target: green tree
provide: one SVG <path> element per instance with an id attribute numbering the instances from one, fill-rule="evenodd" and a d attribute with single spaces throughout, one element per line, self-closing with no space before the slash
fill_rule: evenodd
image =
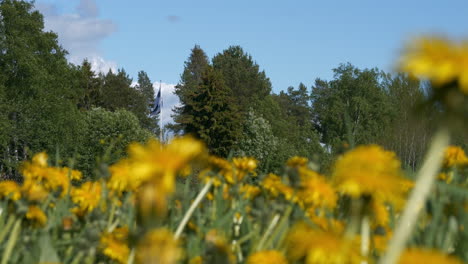
<path id="1" fill-rule="evenodd" d="M 192 115 L 190 106 L 193 102 L 193 98 L 202 81 L 203 74 L 209 66 L 208 58 L 203 50 L 197 45 L 195 45 L 187 61 L 185 61 L 184 71 L 181 76 L 180 82 L 175 87 L 174 93 L 178 96 L 181 106 L 174 109 L 174 114 L 173 116 L 175 123 L 171 128 L 177 133 L 185 130 L 186 128 L 185 124 L 189 123 Z"/>
<path id="2" fill-rule="evenodd" d="M 239 138 L 241 131 L 241 123 L 238 109 L 237 109 L 232 96 L 231 91 L 225 84 L 221 74 L 209 66 L 202 76 L 201 83 L 188 104 L 186 104 L 187 113 L 191 113 L 183 124 L 185 128 L 185 133 L 192 134 L 201 139 L 206 143 L 211 153 L 221 156 L 227 156 Z"/>
<path id="3" fill-rule="evenodd" d="M 146 101 L 146 110 L 144 111 L 144 115 L 149 118 L 145 118 L 144 119 L 142 115 L 143 121 L 142 125 L 146 128 L 150 130 L 155 134 L 159 134 L 159 120 L 158 116 L 149 116 L 151 110 L 154 106 L 155 93 L 154 89 L 153 84 L 145 71 L 140 71 L 138 74 L 138 80 L 137 84 L 135 88 L 142 96 L 144 101 Z M 134 103 L 139 103 L 138 101 Z M 143 107 L 140 108 L 143 110 Z"/>
<path id="4" fill-rule="evenodd" d="M 114 73 L 110 70 L 104 77 L 102 106 L 106 109 L 113 111 L 124 109 L 133 113 L 138 119 L 142 127 L 146 128 L 153 131 L 156 129 L 156 124 L 153 119 L 149 117 L 148 101 L 144 94 L 131 86 L 132 80 L 125 71 L 124 69 L 119 69 L 117 73 Z"/>
<path id="5" fill-rule="evenodd" d="M 78 103 L 78 106 L 80 109 L 89 110 L 94 107 L 97 107 L 103 104 L 102 102 L 103 98 L 103 82 L 102 78 L 95 73 L 92 69 L 91 65 L 88 60 L 84 60 L 81 65 L 77 67 L 76 71 L 77 77 L 76 77 L 78 89 L 81 91 L 81 97 Z"/>
<path id="6" fill-rule="evenodd" d="M 153 106 L 155 95 L 153 84 L 145 71 L 141 71 L 139 72 L 138 73 L 138 81 L 136 87 L 136 88 L 140 93 L 144 95 L 144 96 L 147 101 L 148 108 L 154 107 Z"/>
<path id="7" fill-rule="evenodd" d="M 266 171 L 275 165 L 273 162 L 277 154 L 278 148 L 279 140 L 273 133 L 270 123 L 264 118 L 257 115 L 251 108 L 247 114 L 246 122 L 243 125 L 242 136 L 236 144 L 237 149 L 236 154 L 242 156 L 250 156 L 254 157 L 260 161 L 260 170 Z"/>
<path id="8" fill-rule="evenodd" d="M 360 144 L 377 143 L 388 128 L 392 115 L 392 110 L 389 102 L 389 98 L 382 83 L 382 73 L 375 69 L 369 69 L 361 70 L 350 64 L 343 64 L 334 70 L 334 79 L 329 82 L 317 79 L 313 88 L 312 93 L 313 113 L 314 123 L 322 137 L 322 141 L 330 147 L 335 152 L 339 152 L 344 142 L 355 144 Z"/>
<path id="9" fill-rule="evenodd" d="M 255 110 L 257 110 L 258 103 L 271 93 L 271 84 L 269 79 L 266 75 L 264 71 L 260 71 L 258 64 L 254 62 L 251 56 L 243 51 L 243 49 L 239 46 L 232 46 L 215 56 L 212 61 L 213 67 L 217 70 L 221 72 L 226 84 L 232 91 L 232 93 L 236 100 L 235 102 L 245 114 L 251 107 Z"/>
<path id="10" fill-rule="evenodd" d="M 139 121 L 134 114 L 126 110 L 118 110 L 113 112 L 100 108 L 95 108 L 84 113 L 83 134 L 83 138 L 77 156 L 77 168 L 83 171 L 87 177 L 94 178 L 98 173 L 95 169 L 100 168 L 101 163 L 112 164 L 121 158 L 125 155 L 125 151 L 129 143 L 134 142 L 143 142 L 151 137 L 151 133 L 140 126 Z"/>
<path id="11" fill-rule="evenodd" d="M 11 176 L 13 167 L 28 156 L 28 150 L 35 152 L 44 150 L 53 151 L 58 148 L 66 155 L 71 155 L 77 147 L 76 140 L 80 134 L 80 123 L 74 120 L 80 118 L 76 107 L 79 97 L 79 91 L 74 89 L 73 72 L 65 57 L 66 51 L 59 46 L 56 33 L 43 31 L 44 25 L 42 16 L 38 11 L 34 11 L 32 2 L 5 0 L 0 2 L 0 13 L 2 17 L 0 28 L 0 71 L 3 75 L 4 94 L 3 99 L 9 103 L 7 111 L 10 128 L 7 133 L 8 142 L 3 147 L 3 164 L 8 163 L 9 168 L 5 168 Z"/>
<path id="12" fill-rule="evenodd" d="M 387 75 L 385 79 L 385 85 L 388 92 L 393 116 L 389 128 L 386 132 L 380 143 L 387 148 L 396 152 L 405 167 L 415 169 L 420 163 L 426 151 L 433 132 L 435 128 L 434 121 L 437 114 L 434 109 L 427 106 L 423 107 L 422 102 L 427 99 L 422 88 L 421 82 L 401 73 L 394 76 Z"/>

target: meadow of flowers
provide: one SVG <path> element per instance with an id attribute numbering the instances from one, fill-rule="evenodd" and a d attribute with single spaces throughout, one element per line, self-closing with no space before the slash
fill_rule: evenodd
<path id="1" fill-rule="evenodd" d="M 450 130 L 460 127 L 450 125 L 467 122 L 466 101 L 468 94 L 468 45 L 452 43 L 442 39 L 426 38 L 409 45 L 400 67 L 411 75 L 432 81 L 436 92 L 433 99 L 445 107 L 447 118 L 434 138 L 423 165 L 415 174 L 403 171 L 397 156 L 377 145 L 356 146 L 337 158 L 328 173 L 320 174 L 320 165 L 301 157 L 290 157 L 279 174 L 257 172 L 259 162 L 253 157 L 234 157 L 225 159 L 209 155 L 203 143 L 190 137 L 175 138 L 166 145 L 152 139 L 145 144 L 130 144 L 126 158 L 98 169 L 101 178 L 85 182 L 80 171 L 50 163 L 47 153 L 39 153 L 20 167 L 23 182 L 0 181 L 0 264 L 15 263 L 235 263 L 260 264 L 315 263 L 468 263 L 468 158 L 462 148 L 450 145 Z"/>

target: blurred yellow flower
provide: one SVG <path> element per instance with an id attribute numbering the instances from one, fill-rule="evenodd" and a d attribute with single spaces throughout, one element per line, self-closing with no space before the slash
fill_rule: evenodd
<path id="1" fill-rule="evenodd" d="M 286 165 L 293 168 L 304 167 L 307 165 L 308 161 L 308 159 L 304 157 L 295 156 L 290 158 L 289 158 L 286 163 Z"/>
<path id="2" fill-rule="evenodd" d="M 89 213 L 95 209 L 98 205 L 100 201 L 101 197 L 102 188 L 100 182 L 86 182 L 79 187 L 73 187 L 70 192 L 71 200 L 78 206 L 72 209 L 75 214 L 79 216 L 83 216 Z"/>
<path id="3" fill-rule="evenodd" d="M 352 264 L 359 263 L 363 260 L 359 253 L 359 244 L 352 240 L 348 240 L 332 232 L 326 232 L 319 230 L 311 229 L 306 223 L 297 223 L 290 231 L 286 239 L 287 251 L 288 259 L 294 262 L 305 258 L 305 263 L 310 264 L 325 264 L 348 263 Z"/>
<path id="4" fill-rule="evenodd" d="M 445 264 L 462 264 L 463 262 L 455 257 L 449 256 L 441 252 L 435 250 L 415 248 L 411 248 L 406 250 L 402 255 L 399 260 L 398 264 L 426 264 L 430 263 Z"/>
<path id="5" fill-rule="evenodd" d="M 31 179 L 25 179 L 22 186 L 21 187 L 21 191 L 23 195 L 27 200 L 32 201 L 41 201 L 45 199 L 49 194 L 49 193 L 44 187 L 44 186 Z"/>
<path id="6" fill-rule="evenodd" d="M 373 222 L 374 226 L 380 226 L 384 227 L 388 226 L 390 217 L 390 214 L 384 201 L 382 201 L 378 199 L 374 199 L 371 201 L 371 205 L 370 205 L 373 216 Z"/>
<path id="7" fill-rule="evenodd" d="M 395 153 L 385 150 L 377 145 L 368 145 L 364 146 L 360 146 L 346 153 L 337 160 L 334 166 L 333 179 L 339 191 L 352 197 L 356 198 L 365 195 L 399 205 L 403 204 L 407 192 L 412 184 L 409 180 L 405 179 L 401 170 L 400 162 L 397 158 Z"/>
<path id="8" fill-rule="evenodd" d="M 314 207 L 325 207 L 331 209 L 335 207 L 338 199 L 336 192 L 332 185 L 322 176 L 315 172 L 305 167 L 299 168 L 300 180 L 299 190 L 297 194 L 299 201 L 307 207 L 313 206 Z"/>
<path id="9" fill-rule="evenodd" d="M 11 200 L 15 201 L 21 198 L 20 186 L 15 182 L 13 181 L 8 180 L 6 181 L 0 181 L 0 198 L 5 198 L 9 197 Z"/>
<path id="10" fill-rule="evenodd" d="M 128 151 L 129 155 L 128 159 L 123 159 L 110 167 L 111 176 L 109 180 L 108 187 L 112 190 L 118 193 L 125 191 L 134 191 L 144 183 L 148 181 L 158 182 L 160 186 L 158 189 L 163 191 L 164 194 L 173 193 L 175 186 L 175 175 L 185 175 L 191 170 L 190 163 L 203 159 L 206 154 L 206 150 L 203 143 L 190 137 L 174 138 L 168 145 L 163 145 L 155 140 L 150 140 L 144 145 L 136 143 L 131 144 Z"/>
<path id="11" fill-rule="evenodd" d="M 48 154 L 47 156 L 46 152 L 41 152 L 36 154 L 35 154 L 32 159 L 32 163 L 35 165 L 42 167 L 47 167 L 48 165 L 47 160 L 48 162 Z"/>
<path id="12" fill-rule="evenodd" d="M 47 217 L 45 213 L 38 207 L 34 205 L 30 205 L 26 214 L 26 218 L 31 221 L 36 225 L 42 227 L 47 223 Z"/>
<path id="13" fill-rule="evenodd" d="M 275 250 L 266 250 L 264 251 L 260 251 L 253 254 L 248 257 L 246 263 L 249 264 L 287 264 L 288 262 L 283 253 L 280 252 Z"/>
<path id="14" fill-rule="evenodd" d="M 244 195 L 243 196 L 244 199 L 252 199 L 259 195 L 261 193 L 261 189 L 257 186 L 246 184 L 241 186 L 239 192 Z"/>
<path id="15" fill-rule="evenodd" d="M 233 162 L 234 166 L 236 169 L 236 182 L 238 182 L 242 181 L 246 174 L 251 173 L 255 175 L 255 170 L 257 166 L 258 161 L 255 159 L 251 157 L 240 157 L 236 158 L 233 158 Z"/>
<path id="16" fill-rule="evenodd" d="M 145 218 L 153 216 L 158 217 L 162 217 L 166 215 L 167 209 L 167 200 L 169 195 L 168 190 L 163 187 L 157 179 L 152 179 L 151 181 L 147 182 L 140 187 L 136 193 L 137 205 L 138 210 L 140 215 Z"/>
<path id="17" fill-rule="evenodd" d="M 158 229 L 155 229 L 147 233 L 138 243 L 136 249 L 136 262 L 140 264 L 151 264 L 155 263 L 162 264 L 174 264 L 183 257 L 183 252 L 179 245 L 179 241 L 175 239 L 173 235 L 169 230 L 162 228 Z"/>
<path id="18" fill-rule="evenodd" d="M 318 216 L 315 213 L 315 209 L 311 208 L 309 208 L 306 212 L 306 216 L 308 216 L 310 220 L 322 230 L 328 232 L 332 232 L 336 234 L 341 234 L 345 231 L 345 226 L 344 222 L 330 217 Z"/>
<path id="19" fill-rule="evenodd" d="M 462 148 L 458 146 L 450 146 L 445 149 L 444 156 L 444 165 L 445 167 L 468 166 L 468 158 Z"/>
<path id="20" fill-rule="evenodd" d="M 100 247 L 104 255 L 108 256 L 109 258 L 118 262 L 119 263 L 127 263 L 130 251 L 130 250 L 127 244 L 128 240 L 128 227 L 122 227 L 120 228 L 116 228 L 113 232 L 109 233 L 102 233 L 100 240 Z"/>
<path id="21" fill-rule="evenodd" d="M 463 93 L 468 94 L 468 41 L 465 41 L 460 44 L 451 42 L 442 38 L 434 37 L 432 38 L 421 38 L 416 40 L 407 47 L 400 64 L 400 69 L 416 76 L 430 79 L 437 85 L 443 85 L 453 81 L 457 81 Z"/>
<path id="22" fill-rule="evenodd" d="M 109 167 L 111 175 L 108 181 L 107 180 L 107 185 L 108 189 L 114 192 L 120 196 L 123 192 L 130 191 L 135 191 L 135 188 L 141 183 L 136 180 L 137 176 L 131 177 L 131 164 L 128 159 L 124 159 Z"/>

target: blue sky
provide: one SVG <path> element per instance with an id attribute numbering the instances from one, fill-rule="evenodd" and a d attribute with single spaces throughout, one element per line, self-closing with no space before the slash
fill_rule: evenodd
<path id="1" fill-rule="evenodd" d="M 378 67 L 387 71 L 391 70 L 405 42 L 414 36 L 425 34 L 443 34 L 452 38 L 468 38 L 468 0 L 431 1 L 427 0 L 397 0 L 393 1 L 349 0 L 308 1 L 242 0 L 231 1 L 217 0 L 183 0 L 161 1 L 137 0 L 36 0 L 37 8 L 45 14 L 46 29 L 57 31 L 64 47 L 70 51 L 70 60 L 77 63 L 86 57 L 93 61 L 96 69 L 124 68 L 132 77 L 136 77 L 139 70 L 145 70 L 153 81 L 161 80 L 166 84 L 177 83 L 191 48 L 198 43 L 210 58 L 231 45 L 239 45 L 254 58 L 270 79 L 275 92 L 303 83 L 310 87 L 316 78 L 329 79 L 333 78 L 332 69 L 342 63 L 349 62 L 361 68 Z"/>

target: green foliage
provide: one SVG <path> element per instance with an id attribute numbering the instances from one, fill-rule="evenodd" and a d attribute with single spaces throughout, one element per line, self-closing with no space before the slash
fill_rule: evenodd
<path id="1" fill-rule="evenodd" d="M 43 17 L 38 11 L 34 11 L 31 3 L 23 1 L 13 1 L 8 0 L 0 2 L 0 12 L 2 16 L 2 22 L 0 26 L 0 50 L 0 71 L 3 75 L 2 82 L 5 88 L 2 96 L 8 104 L 6 114 L 10 129 L 2 132 L 7 134 L 3 134 L 2 157 L 6 157 L 2 163 L 9 176 L 13 176 L 14 168 L 21 160 L 26 158 L 28 154 L 28 149 L 34 152 L 41 151 L 45 149 L 52 151 L 59 147 L 66 156 L 76 149 L 74 142 L 79 133 L 79 122 L 75 122 L 78 112 L 75 106 L 79 95 L 77 90 L 73 89 L 73 72 L 65 57 L 66 51 L 62 49 L 58 43 L 56 34 L 43 31 Z"/>
<path id="2" fill-rule="evenodd" d="M 80 109 L 89 110 L 95 107 L 102 105 L 103 96 L 103 80 L 102 76 L 97 76 L 93 70 L 92 72 L 91 64 L 85 59 L 80 67 L 79 65 L 76 70 L 77 77 L 76 78 L 77 82 L 77 86 L 81 93 L 80 99 L 78 103 L 78 106 Z"/>
<path id="3" fill-rule="evenodd" d="M 88 177 L 93 177 L 96 173 L 92 170 L 99 167 L 102 162 L 111 164 L 121 158 L 125 155 L 125 151 L 129 143 L 134 142 L 144 142 L 153 135 L 148 131 L 140 127 L 139 122 L 135 115 L 126 110 L 118 110 L 113 112 L 100 108 L 96 108 L 84 113 L 84 126 L 81 145 L 77 157 L 77 168 L 84 171 L 84 174 Z"/>
<path id="4" fill-rule="evenodd" d="M 186 129 L 186 123 L 189 123 L 191 119 L 191 109 L 189 105 L 193 102 L 193 97 L 202 81 L 202 76 L 209 66 L 209 61 L 204 51 L 197 45 L 194 46 L 188 59 L 185 63 L 184 72 L 182 73 L 180 82 L 175 87 L 174 93 L 178 96 L 181 106 L 174 109 L 174 114 L 173 116 L 175 123 L 171 128 L 176 132 L 180 132 Z"/>
<path id="5" fill-rule="evenodd" d="M 269 167 L 276 164 L 270 164 L 275 158 L 277 155 L 279 140 L 273 133 L 270 123 L 262 117 L 258 116 L 252 109 L 248 112 L 246 121 L 244 124 L 242 136 L 235 146 L 240 149 L 236 151 L 236 156 L 247 156 L 254 157 L 260 161 L 260 167 L 261 171 L 267 171 Z"/>
<path id="6" fill-rule="evenodd" d="M 189 122 L 183 123 L 185 127 L 185 133 L 192 134 L 201 139 L 205 142 L 212 153 L 221 156 L 227 156 L 236 142 L 240 135 L 240 119 L 239 112 L 235 104 L 230 90 L 225 84 L 221 74 L 209 66 L 202 76 L 201 84 L 195 92 L 190 104 L 186 104 L 186 108 L 189 109 L 191 114 Z"/>
<path id="7" fill-rule="evenodd" d="M 333 152 L 339 152 L 344 142 L 358 144 L 364 144 L 375 143 L 382 137 L 382 133 L 388 128 L 391 118 L 391 110 L 388 98 L 381 81 L 382 73 L 375 69 L 370 69 L 361 70 L 350 64 L 343 64 L 334 70 L 335 75 L 333 80 L 329 82 L 317 79 L 312 91 L 312 104 L 314 116 L 314 122 L 320 133 L 322 142 L 323 142 L 332 148 Z"/>
<path id="8" fill-rule="evenodd" d="M 226 84 L 232 91 L 232 93 L 236 100 L 235 102 L 245 114 L 251 106 L 255 111 L 259 101 L 263 100 L 264 97 L 270 94 L 271 90 L 271 84 L 264 71 L 259 71 L 259 65 L 255 63 L 250 55 L 244 52 L 240 46 L 232 46 L 215 56 L 212 61 L 213 67 L 217 70 L 221 72 Z"/>
<path id="9" fill-rule="evenodd" d="M 132 80 L 127 74 L 124 69 L 119 69 L 115 75 L 111 70 L 104 76 L 102 107 L 103 107 L 111 111 L 115 111 L 119 109 L 124 109 L 129 111 L 136 115 L 142 127 L 153 130 L 155 129 L 156 123 L 149 116 L 148 99 L 146 95 L 131 86 Z"/>

